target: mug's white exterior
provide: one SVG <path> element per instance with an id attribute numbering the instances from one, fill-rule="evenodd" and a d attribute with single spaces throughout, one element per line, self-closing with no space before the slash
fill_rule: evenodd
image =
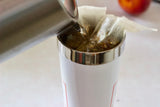
<path id="1" fill-rule="evenodd" d="M 115 96 L 116 87 L 118 80 L 118 65 L 119 59 L 114 60 L 111 62 L 105 64 L 95 65 L 84 65 L 73 62 L 68 59 L 63 55 L 65 54 L 60 53 L 60 59 L 61 73 L 63 85 L 64 94 L 65 102 L 65 107 L 113 107 L 113 104 Z"/>

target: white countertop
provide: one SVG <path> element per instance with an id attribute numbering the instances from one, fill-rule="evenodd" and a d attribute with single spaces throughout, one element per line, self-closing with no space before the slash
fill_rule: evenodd
<path id="1" fill-rule="evenodd" d="M 61 84 L 60 69 L 59 65 L 58 50 L 56 46 L 56 37 L 52 37 L 42 43 L 7 61 L 0 65 L 0 107 L 63 107 L 63 96 Z M 159 98 L 160 100 L 160 31 L 156 32 L 151 32 L 129 33 L 127 34 L 126 45 L 125 50 L 121 58 L 120 71 L 118 87 L 117 96 L 115 104 L 115 107 L 160 107 Z M 135 21 L 147 26 L 154 27 L 160 29 L 160 4 L 152 3 L 148 11 L 141 15 L 137 17 L 133 17 L 128 15 L 121 10 L 119 6 L 115 2 L 114 6 L 109 5 L 109 10 L 113 12 L 118 15 L 124 15 Z M 100 6 L 104 6 L 110 3 L 106 0 L 91 0 L 86 3 L 85 0 L 82 0 L 78 3 L 83 4 L 87 4 Z"/>

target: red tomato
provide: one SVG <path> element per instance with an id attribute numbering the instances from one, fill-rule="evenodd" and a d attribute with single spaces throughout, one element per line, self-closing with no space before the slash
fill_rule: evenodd
<path id="1" fill-rule="evenodd" d="M 147 9 L 149 6 L 151 2 L 151 0 L 119 0 L 119 3 L 120 5 L 126 12 L 134 15 L 142 13 L 146 10 L 147 10 Z"/>

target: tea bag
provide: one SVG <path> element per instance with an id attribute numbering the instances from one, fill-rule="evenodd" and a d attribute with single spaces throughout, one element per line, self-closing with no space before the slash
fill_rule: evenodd
<path id="1" fill-rule="evenodd" d="M 118 17 L 110 14 L 106 14 L 106 8 L 102 7 L 83 6 L 81 7 L 79 7 L 79 24 L 84 27 L 84 28 L 88 34 L 84 36 L 87 36 L 87 40 L 84 41 L 77 49 L 77 50 L 82 51 L 90 51 L 97 52 L 102 51 L 113 48 L 114 47 L 120 43 L 123 37 L 126 32 L 136 32 L 144 30 L 157 31 L 157 29 L 152 29 L 136 23 L 130 20 L 125 17 Z"/>
<path id="2" fill-rule="evenodd" d="M 79 17 L 78 24 L 79 22 L 78 28 L 81 27 L 81 29 L 79 30 L 77 30 L 77 26 L 74 28 L 73 26 L 72 30 L 67 31 L 61 35 L 60 36 L 62 37 L 59 37 L 63 44 L 69 48 L 71 48 L 75 50 L 89 52 L 98 52 L 105 51 L 111 49 L 115 47 L 121 42 L 124 37 L 126 32 L 136 32 L 144 30 L 155 31 L 157 31 L 157 29 L 154 29 L 143 26 L 134 22 L 130 20 L 125 17 L 120 17 L 110 14 L 106 14 L 106 10 L 108 10 L 104 7 L 100 7 L 86 6 L 82 6 L 80 7 L 79 8 Z M 76 27 L 76 31 L 75 29 Z"/>
<path id="3" fill-rule="evenodd" d="M 130 20 L 125 17 L 119 17 L 112 15 L 105 15 L 105 17 L 103 21 L 102 22 L 98 22 L 101 23 L 96 27 L 100 28 L 97 30 L 96 28 L 94 32 L 98 32 L 95 37 L 95 38 L 99 38 L 100 39 L 96 39 L 98 43 L 99 43 L 106 39 L 107 37 L 112 36 L 114 38 L 121 38 L 122 35 L 120 34 L 123 34 L 127 32 L 136 32 L 145 30 L 156 31 L 157 31 L 157 29 L 149 28 L 136 23 Z"/>

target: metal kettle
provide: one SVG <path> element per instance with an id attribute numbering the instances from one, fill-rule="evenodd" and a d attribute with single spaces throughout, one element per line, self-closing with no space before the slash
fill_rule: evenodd
<path id="1" fill-rule="evenodd" d="M 76 1 L 74 0 L 26 0 L 1 0 L 0 3 L 0 63 L 9 58 L 36 44 L 45 39 L 55 34 L 57 34 L 64 31 L 65 29 L 69 29 L 70 27 L 75 25 L 78 17 L 78 11 L 76 3 Z"/>

